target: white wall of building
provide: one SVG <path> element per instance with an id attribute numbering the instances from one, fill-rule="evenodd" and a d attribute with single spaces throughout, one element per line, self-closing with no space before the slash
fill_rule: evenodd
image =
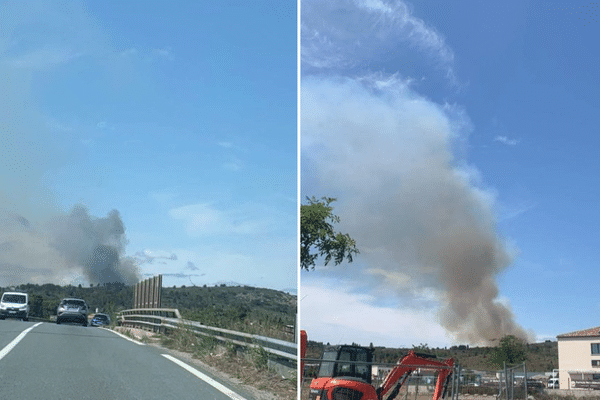
<path id="1" fill-rule="evenodd" d="M 593 374 L 600 374 L 600 367 L 592 367 L 592 360 L 600 360 L 600 354 L 591 355 L 591 344 L 596 343 L 600 344 L 600 336 L 596 337 L 580 337 L 558 338 L 558 354 L 560 389 L 572 389 L 572 380 L 591 380 Z"/>

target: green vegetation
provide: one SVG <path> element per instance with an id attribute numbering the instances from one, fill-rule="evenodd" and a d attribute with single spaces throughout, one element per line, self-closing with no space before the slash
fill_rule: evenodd
<path id="1" fill-rule="evenodd" d="M 163 308 L 179 308 L 183 318 L 200 322 L 204 325 L 219 327 L 254 334 L 259 334 L 270 337 L 284 340 L 293 341 L 293 330 L 286 331 L 286 326 L 293 326 L 296 320 L 297 300 L 296 296 L 270 289 L 258 288 L 243 286 L 229 287 L 225 286 L 209 287 L 195 287 L 169 288 L 163 288 L 162 295 Z"/>
<path id="2" fill-rule="evenodd" d="M 493 348 L 490 358 L 490 363 L 498 368 L 503 367 L 505 362 L 507 366 L 510 366 L 523 363 L 527 359 L 525 342 L 522 340 L 512 335 L 507 335 L 501 339 L 498 347 Z"/>
<path id="3" fill-rule="evenodd" d="M 345 258 L 349 262 L 353 262 L 353 256 L 359 254 L 355 241 L 349 235 L 335 232 L 332 223 L 339 223 L 340 218 L 332 213 L 333 209 L 331 203 L 337 199 L 324 197 L 318 200 L 315 197 L 307 198 L 308 204 L 301 205 L 301 268 L 307 270 L 314 269 L 316 259 L 320 256 L 325 256 L 325 266 L 334 258 L 335 265 L 342 263 Z M 315 253 L 311 252 L 313 248 L 317 249 Z"/>
<path id="4" fill-rule="evenodd" d="M 168 335 L 154 335 L 159 339 L 162 346 L 178 351 L 185 352 L 208 365 L 237 378 L 245 384 L 250 385 L 261 390 L 266 390 L 274 394 L 278 399 L 287 400 L 296 400 L 297 383 L 296 379 L 288 379 L 273 371 L 268 368 L 269 353 L 263 348 L 259 346 L 244 352 L 239 352 L 235 344 L 220 344 L 214 338 L 196 334 L 186 328 L 171 331 Z"/>
<path id="5" fill-rule="evenodd" d="M 26 284 L 10 288 L 0 288 L 0 292 L 12 290 L 27 292 L 29 294 L 31 303 L 30 312 L 30 316 L 44 319 L 48 319 L 56 314 L 57 307 L 63 298 L 71 297 L 84 299 L 90 307 L 92 314 L 98 307 L 98 311 L 109 314 L 112 321 L 116 321 L 116 315 L 119 310 L 131 308 L 133 303 L 133 292 L 132 288 L 119 283 L 113 283 L 91 287 L 73 286 L 72 285 L 62 286 L 51 284 L 45 284 L 41 285 L 33 284 Z"/>
<path id="6" fill-rule="evenodd" d="M 410 348 L 395 348 L 375 347 L 375 362 L 382 363 L 395 363 L 411 349 L 434 355 L 441 359 L 454 358 L 456 362 L 462 366 L 463 370 L 492 371 L 502 369 L 502 366 L 498 367 L 493 358 L 497 348 L 495 347 L 470 347 L 466 345 L 453 346 L 449 348 L 430 348 L 425 344 L 421 344 Z M 524 344 L 524 353 L 528 371 L 547 372 L 559 367 L 558 366 L 558 349 L 556 341 L 548 341 L 541 343 Z M 316 359 L 320 359 L 325 345 L 319 342 L 309 341 L 307 348 L 307 358 Z"/>
<path id="7" fill-rule="evenodd" d="M 294 339 L 293 330 L 286 327 L 295 325 L 297 297 L 280 291 L 244 286 L 230 286 L 221 285 L 213 287 L 200 287 L 162 288 L 162 308 L 178 308 L 183 318 L 197 321 L 205 325 L 261 335 L 290 341 Z M 56 310 L 61 299 L 67 297 L 83 298 L 94 313 L 97 307 L 98 311 L 109 314 L 112 321 L 116 321 L 116 316 L 119 311 L 133 308 L 133 287 L 122 284 L 110 284 L 87 287 L 77 286 L 62 286 L 51 284 L 38 285 L 34 284 L 25 284 L 10 289 L 27 292 L 31 300 L 31 316 L 46 319 L 56 314 Z M 10 288 L 0 288 L 0 292 L 8 291 Z"/>
<path id="8" fill-rule="evenodd" d="M 259 370 L 264 370 L 268 368 L 268 364 L 269 354 L 262 346 L 257 346 L 251 349 L 251 358 L 253 362 L 255 367 Z"/>

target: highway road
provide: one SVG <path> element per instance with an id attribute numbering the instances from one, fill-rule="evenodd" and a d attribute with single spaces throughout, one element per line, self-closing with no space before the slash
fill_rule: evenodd
<path id="1" fill-rule="evenodd" d="M 200 371 L 197 366 L 191 367 L 158 348 L 134 342 L 105 329 L 66 324 L 57 325 L 52 323 L 28 322 L 13 320 L 0 320 L 0 399 L 29 399 L 33 400 L 74 399 L 107 400 L 152 399 L 254 400 L 246 393 L 240 393 L 239 388 L 232 389 L 230 384 L 218 381 L 206 371 Z"/>

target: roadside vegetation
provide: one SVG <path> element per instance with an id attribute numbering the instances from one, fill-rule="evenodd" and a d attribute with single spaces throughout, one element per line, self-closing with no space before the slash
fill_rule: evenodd
<path id="1" fill-rule="evenodd" d="M 178 308 L 183 318 L 199 322 L 205 325 L 265 336 L 283 340 L 293 341 L 296 316 L 297 296 L 275 290 L 245 286 L 227 286 L 223 284 L 216 286 L 171 287 L 162 289 L 162 308 Z M 133 308 L 133 287 L 118 283 L 113 284 L 82 286 L 62 286 L 51 284 L 26 284 L 9 288 L 0 288 L 0 293 L 9 290 L 23 291 L 29 294 L 31 303 L 30 316 L 49 320 L 55 313 L 61 298 L 72 297 L 84 299 L 90 307 L 90 314 L 97 312 L 109 314 L 112 321 L 116 321 L 117 312 Z"/>
<path id="2" fill-rule="evenodd" d="M 426 343 L 402 348 L 388 348 L 375 346 L 375 362 L 386 363 L 395 363 L 410 350 L 430 354 L 442 359 L 454 358 L 456 363 L 462 366 L 463 370 L 494 371 L 501 369 L 498 363 L 499 358 L 498 347 L 471 347 L 467 345 L 460 345 L 443 348 L 430 348 Z M 524 358 L 528 371 L 549 372 L 558 367 L 558 349 L 556 341 L 547 341 L 540 343 L 524 344 L 522 349 Z M 320 359 L 325 345 L 322 343 L 309 340 L 307 348 L 307 358 Z"/>
<path id="3" fill-rule="evenodd" d="M 217 327 L 284 340 L 294 341 L 294 331 L 293 327 L 296 321 L 297 300 L 296 296 L 275 290 L 245 286 L 230 286 L 220 285 L 213 287 L 197 287 L 163 288 L 162 295 L 163 308 L 178 308 L 183 318 L 199 322 L 204 325 Z"/>
<path id="4" fill-rule="evenodd" d="M 139 331 L 134 335 L 130 329 L 119 327 L 115 329 L 127 336 L 148 344 L 162 347 L 186 354 L 194 360 L 229 376 L 239 383 L 270 394 L 266 397 L 259 398 L 270 399 L 295 400 L 297 395 L 297 381 L 288 377 L 284 377 L 268 368 L 268 353 L 265 349 L 258 347 L 245 351 L 232 344 L 222 345 L 215 339 L 208 336 L 198 335 L 181 325 L 180 329 L 174 330 L 167 334 L 161 334 Z"/>

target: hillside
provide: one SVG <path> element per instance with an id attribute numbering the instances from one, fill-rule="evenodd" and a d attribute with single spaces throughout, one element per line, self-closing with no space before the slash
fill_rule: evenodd
<path id="1" fill-rule="evenodd" d="M 295 324 L 297 300 L 296 296 L 270 289 L 245 286 L 228 286 L 222 284 L 218 286 L 162 288 L 162 308 L 178 308 L 184 318 L 198 321 L 207 325 L 293 340 L 293 335 L 286 333 L 286 326 Z M 32 317 L 47 318 L 55 313 L 61 298 L 73 297 L 85 299 L 92 311 L 106 312 L 115 316 L 118 311 L 133 308 L 133 287 L 120 284 L 84 287 L 80 286 L 62 286 L 51 284 L 26 284 L 11 288 L 0 288 L 0 293 L 11 290 L 27 292 L 30 297 Z"/>
<path id="2" fill-rule="evenodd" d="M 489 347 L 454 346 L 450 348 L 429 348 L 425 346 L 413 349 L 417 351 L 431 354 L 443 359 L 450 358 L 454 358 L 463 369 L 483 371 L 494 371 L 499 369 L 489 363 L 490 356 L 493 348 Z M 527 345 L 527 359 L 526 363 L 528 371 L 543 372 L 548 372 L 558 367 L 558 355 L 557 342 L 548 341 L 543 343 L 535 343 Z M 386 363 L 395 363 L 411 349 L 405 348 L 395 348 L 375 347 L 375 362 Z M 319 342 L 309 341 L 307 349 L 307 358 L 320 359 L 321 357 L 324 345 Z"/>

